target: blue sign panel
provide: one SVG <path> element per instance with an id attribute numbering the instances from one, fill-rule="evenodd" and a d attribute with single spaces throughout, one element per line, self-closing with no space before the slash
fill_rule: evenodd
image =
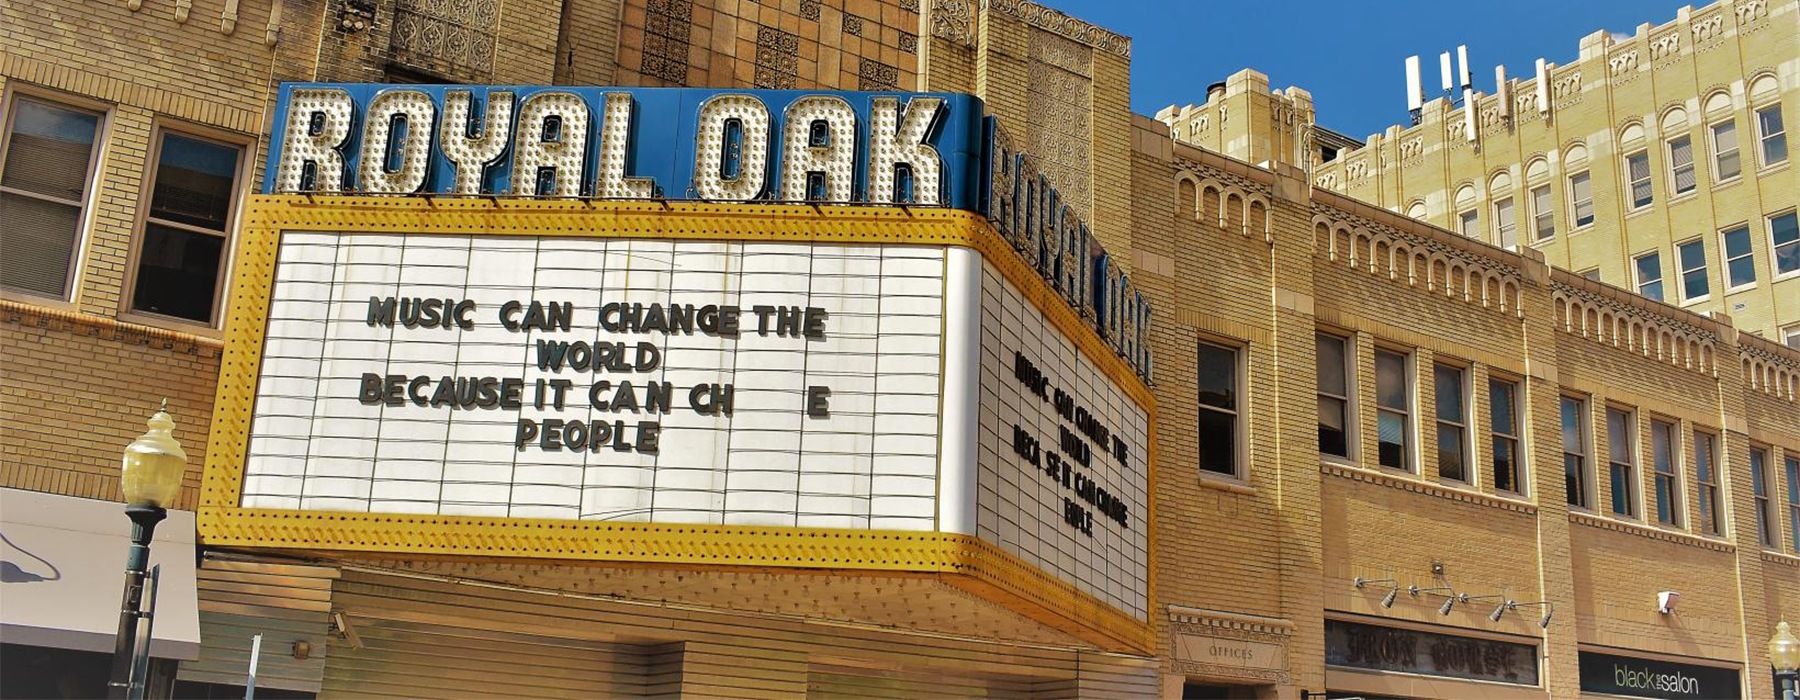
<path id="1" fill-rule="evenodd" d="M 294 83 L 282 85 L 263 187 L 264 193 L 435 194 L 596 197 L 749 202 L 891 203 L 977 209 L 983 165 L 983 107 L 977 97 L 955 94 L 584 87 L 343 84 Z"/>

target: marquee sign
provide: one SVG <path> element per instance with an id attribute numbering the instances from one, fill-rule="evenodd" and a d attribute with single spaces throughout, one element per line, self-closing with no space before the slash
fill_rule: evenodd
<path id="1" fill-rule="evenodd" d="M 540 86 L 451 86 L 285 83 L 280 94 L 262 191 L 280 193 L 548 197 L 630 200 L 943 206 L 981 213 L 1041 277 L 1147 380 L 1152 369 L 1145 333 L 1150 313 L 1149 303 L 1029 155 L 1017 151 L 994 119 L 983 116 L 980 100 L 968 95 L 940 93 L 879 93 Z"/>

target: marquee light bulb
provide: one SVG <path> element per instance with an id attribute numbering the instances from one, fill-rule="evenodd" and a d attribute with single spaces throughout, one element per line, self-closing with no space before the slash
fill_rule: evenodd
<path id="1" fill-rule="evenodd" d="M 700 198 L 714 201 L 747 202 L 761 195 L 766 187 L 770 117 L 766 104 L 754 96 L 739 94 L 722 94 L 710 98 L 701 105 L 696 136 L 696 151 L 693 186 Z M 733 145 L 737 148 L 734 173 L 727 177 L 724 169 L 727 164 L 726 148 Z M 737 144 L 726 143 L 728 126 L 735 122 L 738 128 Z"/>
<path id="2" fill-rule="evenodd" d="M 354 104 L 348 92 L 339 88 L 306 88 L 294 90 L 291 94 L 282 150 L 273 188 L 277 192 L 297 192 L 303 189 L 307 165 L 311 165 L 314 174 L 311 191 L 333 193 L 343 190 L 344 159 L 340 149 L 349 136 Z"/>
<path id="3" fill-rule="evenodd" d="M 425 184 L 430 153 L 430 141 L 435 125 L 436 109 L 429 95 L 417 90 L 384 90 L 371 100 L 365 114 L 358 182 L 361 191 L 382 194 L 410 194 L 418 191 Z M 388 157 L 395 135 L 397 118 L 404 120 L 406 137 L 401 146 L 401 161 L 397 170 L 388 170 Z"/>
<path id="4" fill-rule="evenodd" d="M 454 194 L 472 195 L 480 193 L 486 169 L 499 162 L 506 149 L 514 111 L 515 97 L 511 91 L 489 92 L 484 116 L 478 123 L 470 117 L 475 98 L 469 90 L 452 90 L 445 93 L 444 114 L 438 145 L 452 165 L 455 173 L 450 192 Z"/>
<path id="5" fill-rule="evenodd" d="M 648 199 L 655 195 L 655 183 L 649 178 L 625 176 L 634 106 L 631 94 L 626 92 L 610 92 L 605 95 L 598 158 L 598 178 L 594 192 L 600 197 L 618 199 Z"/>
<path id="6" fill-rule="evenodd" d="M 561 91 L 546 91 L 532 95 L 520 106 L 511 187 L 512 195 L 544 195 L 562 197 L 577 197 L 581 195 L 582 169 L 585 158 L 590 113 L 585 101 L 575 94 Z M 549 191 L 540 191 L 539 174 L 547 171 L 551 180 Z M 558 119 L 558 125 L 552 133 L 550 125 L 552 117 Z"/>
<path id="7" fill-rule="evenodd" d="M 868 201 L 872 203 L 907 203 L 923 205 L 941 204 L 941 160 L 937 151 L 926 139 L 943 112 L 944 99 L 936 97 L 915 97 L 908 101 L 903 114 L 897 97 L 876 97 L 871 100 L 869 150 Z M 910 202 L 900 202 L 896 169 L 902 163 L 910 169 L 913 185 Z"/>
<path id="8" fill-rule="evenodd" d="M 816 174 L 823 178 L 823 191 L 820 200 L 827 202 L 850 202 L 854 182 L 856 117 L 848 102 L 837 96 L 817 95 L 799 98 L 789 105 L 785 113 L 784 150 L 782 161 L 783 176 L 780 198 L 785 201 L 804 201 L 811 199 L 807 190 L 810 177 Z M 825 125 L 826 139 L 824 145 L 813 145 L 811 132 L 815 121 Z"/>

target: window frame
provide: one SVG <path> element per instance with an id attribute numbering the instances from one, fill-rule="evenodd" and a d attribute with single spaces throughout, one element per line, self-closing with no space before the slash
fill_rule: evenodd
<path id="1" fill-rule="evenodd" d="M 1783 460 L 1783 471 L 1786 478 L 1786 513 L 1790 537 L 1788 551 L 1800 555 L 1800 455 L 1784 451 Z"/>
<path id="2" fill-rule="evenodd" d="M 1697 533 L 1711 537 L 1723 537 L 1727 529 L 1720 497 L 1721 470 L 1718 434 L 1696 427 L 1692 432 L 1693 450 L 1693 476 L 1696 486 L 1694 518 L 1697 522 Z M 1702 472 L 1703 467 L 1710 472 L 1710 479 Z"/>
<path id="3" fill-rule="evenodd" d="M 1697 164 L 1691 135 L 1681 134 L 1664 141 L 1667 156 L 1668 180 L 1669 193 L 1672 200 L 1690 195 L 1697 191 L 1699 182 L 1697 171 Z M 1677 158 L 1677 143 L 1685 143 L 1687 151 L 1687 161 L 1684 165 Z M 1684 168 L 1693 182 L 1686 190 L 1680 189 L 1681 176 Z"/>
<path id="4" fill-rule="evenodd" d="M 1342 343 L 1344 367 L 1344 394 L 1340 396 L 1319 390 L 1315 381 L 1316 393 L 1322 398 L 1329 398 L 1341 401 L 1343 406 L 1344 455 L 1319 450 L 1322 458 L 1352 462 L 1358 453 L 1358 444 L 1356 387 L 1357 383 L 1355 338 L 1353 334 L 1341 335 L 1329 329 L 1315 329 L 1315 349 L 1319 337 L 1330 337 Z M 1319 360 L 1315 354 L 1315 366 Z"/>
<path id="5" fill-rule="evenodd" d="M 1777 484 L 1771 458 L 1772 451 L 1768 446 L 1751 443 L 1748 447 L 1747 454 L 1748 465 L 1752 480 L 1752 502 L 1757 530 L 1757 541 L 1764 549 L 1779 549 L 1780 541 L 1779 518 L 1774 508 L 1774 488 Z"/>
<path id="6" fill-rule="evenodd" d="M 1373 369 L 1376 381 L 1375 411 L 1376 421 L 1376 466 L 1417 475 L 1419 461 L 1416 455 L 1419 440 L 1416 435 L 1417 389 L 1416 369 L 1414 364 L 1416 355 L 1410 350 L 1397 349 L 1393 346 L 1377 345 L 1374 350 Z M 1403 391 L 1406 404 L 1402 409 L 1395 409 L 1382 405 L 1380 393 L 1380 361 L 1383 354 L 1393 355 L 1401 359 L 1401 378 L 1404 383 Z M 1380 418 L 1383 413 L 1398 413 L 1402 421 L 1401 438 L 1401 466 L 1397 467 L 1382 464 L 1380 456 Z"/>
<path id="7" fill-rule="evenodd" d="M 1783 271 L 1780 266 L 1782 258 L 1781 250 L 1790 247 L 1794 248 L 1793 257 L 1800 261 L 1800 209 L 1790 209 L 1763 216 L 1765 229 L 1770 247 L 1771 268 L 1774 273 L 1772 280 L 1784 280 L 1800 276 L 1800 263 L 1793 269 Z M 1795 217 L 1796 239 L 1779 244 L 1775 241 L 1775 220 L 1784 217 Z"/>
<path id="8" fill-rule="evenodd" d="M 1657 513 L 1654 521 L 1662 526 L 1678 529 L 1683 528 L 1685 521 L 1683 509 L 1684 501 L 1681 487 L 1684 455 L 1681 443 L 1681 424 L 1679 420 L 1650 416 L 1648 421 L 1652 455 L 1650 475 Z M 1667 457 L 1668 469 L 1664 470 L 1656 458 L 1658 426 L 1664 426 L 1662 446 Z"/>
<path id="9" fill-rule="evenodd" d="M 1711 289 L 1704 238 L 1694 238 L 1675 243 L 1674 248 L 1676 252 L 1679 289 L 1681 294 L 1680 303 L 1685 304 L 1708 299 L 1711 293 Z M 1687 275 L 1697 271 L 1702 277 L 1705 283 L 1705 291 L 1698 295 L 1688 296 Z M 1691 245 L 1698 245 L 1700 250 L 1699 257 L 1700 263 L 1698 267 L 1688 268 L 1683 260 L 1683 249 Z"/>
<path id="10" fill-rule="evenodd" d="M 140 192 L 133 221 L 133 234 L 119 300 L 120 317 L 149 325 L 173 327 L 203 335 L 216 336 L 222 333 L 232 267 L 235 257 L 239 219 L 249 190 L 247 183 L 253 167 L 255 138 L 234 132 L 178 121 L 159 119 L 153 125 Z M 216 234 L 223 238 L 210 319 L 205 323 L 135 308 L 136 289 L 148 226 L 153 223 L 194 233 Z M 153 218 L 150 212 L 165 136 L 170 134 L 238 149 L 224 231 L 216 232 L 197 226 Z"/>
<path id="11" fill-rule="evenodd" d="M 1488 386 L 1489 447 L 1488 456 L 1491 463 L 1500 453 L 1499 446 L 1503 440 L 1511 445 L 1511 488 L 1501 486 L 1497 461 L 1492 464 L 1495 470 L 1489 474 L 1489 484 L 1495 491 L 1520 497 L 1528 495 L 1526 480 L 1528 471 L 1524 450 L 1523 430 L 1524 382 L 1517 378 L 1497 373 L 1489 373 Z M 1495 389 L 1502 386 L 1509 387 L 1512 398 L 1510 433 L 1499 432 L 1495 423 L 1494 412 Z"/>
<path id="12" fill-rule="evenodd" d="M 1712 123 L 1707 126 L 1707 137 L 1712 155 L 1714 184 L 1731 183 L 1742 179 L 1743 166 L 1741 144 L 1737 143 L 1735 116 L 1729 116 L 1724 119 Z M 1721 150 L 1718 143 L 1719 130 L 1723 127 L 1729 127 L 1733 137 L 1734 145 L 1728 150 Z M 1723 159 L 1728 155 L 1736 158 L 1736 173 L 1728 176 L 1723 175 Z"/>
<path id="13" fill-rule="evenodd" d="M 1757 273 L 1755 261 L 1754 238 L 1750 232 L 1748 223 L 1741 223 L 1719 230 L 1720 242 L 1720 252 L 1723 280 L 1726 285 L 1726 293 L 1730 293 L 1753 288 L 1757 281 Z M 1750 275 L 1749 280 L 1741 283 L 1736 282 L 1731 263 L 1745 259 L 1749 259 Z M 1731 256 L 1729 238 L 1733 233 L 1743 233 L 1746 250 L 1742 255 Z"/>
<path id="14" fill-rule="evenodd" d="M 1432 363 L 1434 443 L 1437 447 L 1433 460 L 1437 468 L 1437 476 L 1440 482 L 1447 481 L 1472 486 L 1476 483 L 1472 467 L 1474 461 L 1472 431 L 1473 418 L 1471 394 L 1472 384 L 1470 378 L 1473 369 L 1467 365 L 1439 360 Z M 1442 437 L 1446 426 L 1452 427 L 1460 442 L 1461 477 L 1447 476 L 1443 469 L 1443 456 Z M 1439 401 L 1443 396 L 1439 392 L 1440 372 L 1455 372 L 1457 379 L 1455 398 L 1461 422 L 1446 419 L 1442 417 L 1442 407 Z"/>
<path id="15" fill-rule="evenodd" d="M 1493 244 L 1507 250 L 1517 250 L 1520 244 L 1518 237 L 1517 205 L 1514 197 L 1509 194 L 1494 201 L 1492 206 L 1496 237 Z"/>
<path id="16" fill-rule="evenodd" d="M 1778 342 L 1788 347 L 1800 349 L 1800 323 L 1783 326 L 1777 330 L 1781 333 L 1781 337 Z"/>
<path id="17" fill-rule="evenodd" d="M 1787 163 L 1792 156 L 1787 141 L 1786 120 L 1781 108 L 1781 101 L 1775 101 L 1751 108 L 1751 115 L 1756 131 L 1759 170 L 1772 168 Z M 1781 131 L 1772 134 L 1764 132 L 1764 123 L 1761 113 L 1772 109 L 1782 120 Z M 1772 161 L 1768 158 L 1768 143 L 1772 137 L 1781 137 L 1783 152 L 1781 159 Z"/>
<path id="18" fill-rule="evenodd" d="M 1638 442 L 1639 425 L 1638 413 L 1634 407 L 1608 403 L 1606 420 L 1609 449 L 1608 462 L 1609 494 L 1611 498 L 1608 507 L 1614 516 L 1635 520 L 1641 519 L 1643 510 L 1640 501 L 1641 488 L 1639 470 L 1641 459 L 1641 447 Z M 1622 416 L 1625 435 L 1619 435 L 1614 429 L 1612 417 L 1616 414 Z M 1623 444 L 1626 462 L 1615 461 L 1614 448 Z M 1621 498 L 1619 485 L 1624 485 L 1626 491 Z M 1618 508 L 1621 503 L 1626 509 L 1623 513 Z"/>
<path id="19" fill-rule="evenodd" d="M 1594 203 L 1592 177 L 1588 168 L 1567 176 L 1568 192 L 1570 199 L 1571 235 L 1595 224 L 1597 217 Z M 1583 181 L 1587 189 L 1587 196 L 1584 200 L 1579 196 L 1578 179 Z M 1581 210 L 1585 206 L 1588 211 L 1586 223 L 1582 222 Z"/>
<path id="20" fill-rule="evenodd" d="M 1227 351 L 1231 354 L 1232 368 L 1232 391 L 1233 405 L 1231 409 L 1225 409 L 1200 402 L 1196 386 L 1196 443 L 1199 437 L 1199 412 L 1204 411 L 1229 415 L 1232 421 L 1231 473 L 1210 470 L 1196 462 L 1196 470 L 1202 479 L 1228 480 L 1235 482 L 1247 482 L 1246 456 L 1247 448 L 1245 441 L 1247 408 L 1244 404 L 1246 395 L 1242 388 L 1246 385 L 1247 355 L 1248 345 L 1240 341 L 1206 335 L 1195 336 L 1197 366 L 1200 346 L 1209 346 Z"/>
<path id="21" fill-rule="evenodd" d="M 1627 212 L 1636 212 L 1645 210 L 1655 205 L 1653 169 L 1649 159 L 1649 152 L 1647 147 L 1622 155 L 1623 163 L 1622 174 L 1625 180 L 1625 187 L 1623 191 Z M 1640 180 L 1633 177 L 1631 172 L 1633 159 L 1641 157 L 1644 162 L 1644 177 Z M 1635 191 L 1641 182 L 1648 194 L 1643 203 L 1639 204 Z"/>
<path id="22" fill-rule="evenodd" d="M 1471 207 L 1457 212 L 1458 233 L 1466 238 L 1480 240 L 1479 207 Z"/>
<path id="23" fill-rule="evenodd" d="M 21 102 L 31 101 L 63 109 L 89 113 L 97 117 L 93 144 L 89 154 L 82 201 L 78 202 L 77 228 L 72 245 L 65 287 L 61 296 L 49 296 L 26 290 L 0 286 L 0 298 L 63 310 L 75 310 L 80 296 L 96 210 L 102 164 L 109 153 L 114 105 L 93 99 L 10 80 L 0 92 L 0 141 L 0 176 L 3 176 L 18 106 Z M 2 190 L 37 200 L 68 204 L 64 200 L 14 189 Z"/>
<path id="24" fill-rule="evenodd" d="M 1632 256 L 1632 270 L 1635 290 L 1639 295 L 1661 302 L 1667 299 L 1665 288 L 1666 277 L 1660 263 L 1660 248 Z M 1642 260 L 1655 256 L 1657 276 L 1654 280 L 1647 280 L 1643 278 Z M 1653 297 L 1644 291 L 1646 287 L 1652 284 L 1656 285 L 1657 294 Z"/>
<path id="25" fill-rule="evenodd" d="M 1527 194 L 1531 203 L 1533 227 L 1534 243 L 1553 240 L 1556 234 L 1555 209 L 1552 187 L 1546 183 L 1541 183 L 1535 186 L 1528 187 Z M 1539 195 L 1540 190 L 1542 193 L 1543 205 L 1540 212 Z"/>
<path id="26" fill-rule="evenodd" d="M 1592 460 L 1593 446 L 1589 397 L 1566 393 L 1559 395 L 1559 423 L 1562 429 L 1561 451 L 1562 449 L 1566 492 L 1565 501 L 1572 508 L 1592 513 L 1596 497 L 1596 484 Z M 1574 430 L 1575 451 L 1571 452 L 1570 430 L 1566 420 L 1569 408 L 1573 407 L 1575 421 Z M 1574 489 L 1567 489 L 1572 476 Z M 1571 457 L 1575 461 L 1571 472 Z"/>

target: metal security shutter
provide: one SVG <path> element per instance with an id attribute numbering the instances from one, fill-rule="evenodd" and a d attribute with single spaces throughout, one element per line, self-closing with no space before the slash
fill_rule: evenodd
<path id="1" fill-rule="evenodd" d="M 181 663 L 177 680 L 236 685 L 245 684 L 253 636 L 263 635 L 257 687 L 313 692 L 319 692 L 326 659 L 332 581 L 339 575 L 334 568 L 208 558 L 197 573 L 201 646 L 199 660 Z M 308 650 L 306 659 L 296 658 L 296 645 L 303 641 Z"/>

